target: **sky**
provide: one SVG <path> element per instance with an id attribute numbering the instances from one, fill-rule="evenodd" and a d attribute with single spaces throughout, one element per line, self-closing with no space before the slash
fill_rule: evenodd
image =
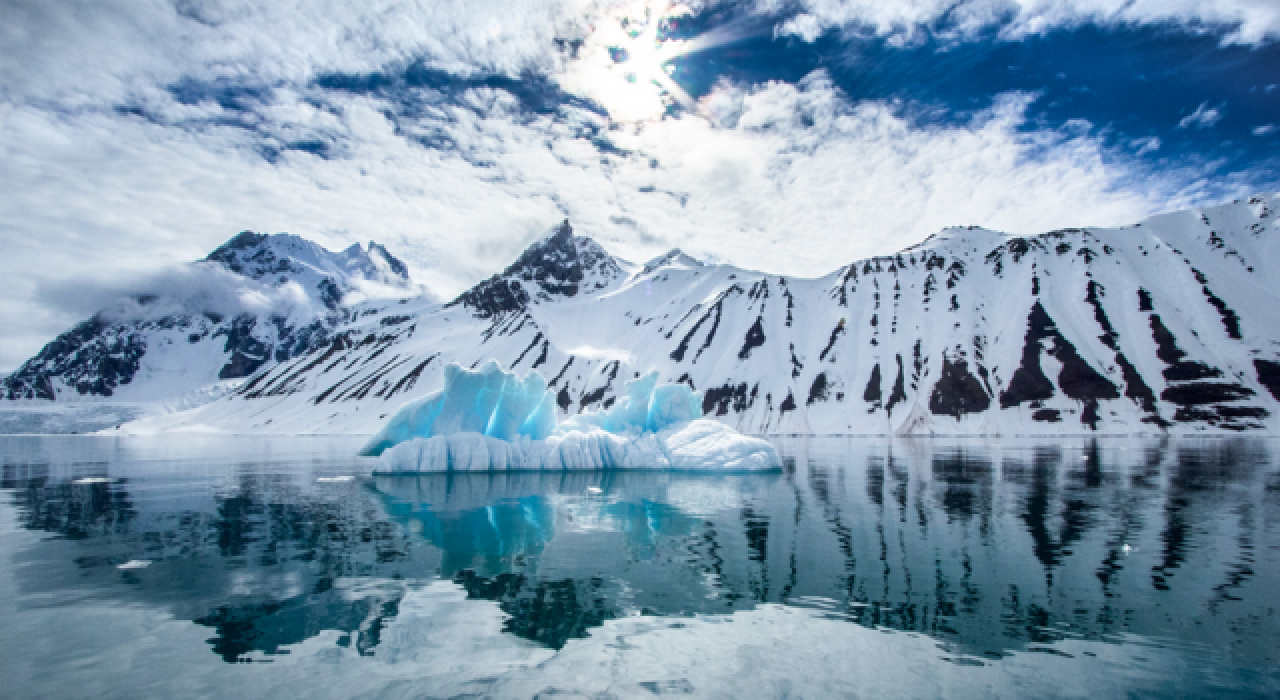
<path id="1" fill-rule="evenodd" d="M 522 249 L 564 218 L 616 255 L 639 263 L 676 246 L 697 257 L 780 274 L 816 277 L 862 257 L 898 251 L 949 225 L 978 225 L 1012 233 L 1134 223 L 1151 214 L 1280 190 L 1280 0 L 706 0 L 685 3 L 521 0 L 0 0 L 0 330 L 0 372 L 13 370 L 56 335 L 105 305 L 133 280 L 162 279 L 242 230 L 297 233 L 333 250 L 374 239 L 402 258 L 432 294 L 447 299 L 510 263 Z"/>

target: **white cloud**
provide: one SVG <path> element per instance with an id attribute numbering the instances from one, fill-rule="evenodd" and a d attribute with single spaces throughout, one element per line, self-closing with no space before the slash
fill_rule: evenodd
<path id="1" fill-rule="evenodd" d="M 1272 123 L 1271 124 L 1261 125 L 1254 128 L 1251 132 L 1256 136 L 1265 136 L 1280 131 L 1280 127 L 1276 124 Z"/>
<path id="2" fill-rule="evenodd" d="M 618 142 L 660 162 L 660 168 L 620 170 L 613 179 L 621 185 L 618 204 L 648 230 L 661 232 L 662 241 L 692 252 L 715 252 L 743 266 L 792 274 L 817 275 L 860 257 L 894 251 L 948 225 L 977 224 L 1011 232 L 1030 233 L 1073 225 L 1116 225 L 1133 222 L 1158 209 L 1189 202 L 1205 193 L 1178 189 L 1182 177 L 1141 174 L 1141 165 L 1112 157 L 1089 133 L 1021 132 L 1030 96 L 1008 94 L 994 108 L 965 125 L 921 128 L 911 125 L 887 103 L 850 104 L 820 73 L 795 86 L 779 83 L 749 91 L 725 85 L 702 102 L 708 119 L 687 118 L 650 125 Z"/>
<path id="3" fill-rule="evenodd" d="M 779 27 L 780 32 L 794 34 L 810 42 L 827 29 L 869 30 L 900 42 L 909 42 L 924 28 L 941 28 L 953 38 L 973 37 L 983 30 L 998 28 L 1007 39 L 1042 33 L 1057 28 L 1093 23 L 1105 25 L 1179 23 L 1195 30 L 1209 24 L 1232 28 L 1225 40 L 1230 43 L 1257 43 L 1280 38 L 1280 3 L 1270 0 L 899 0 L 890 3 L 877 0 L 797 0 L 805 19 L 797 24 L 789 20 Z M 776 12 L 777 3 L 768 0 L 758 0 L 757 10 L 767 13 Z"/>
<path id="4" fill-rule="evenodd" d="M 565 216 L 617 253 L 640 261 L 674 246 L 779 273 L 816 276 L 862 256 L 896 251 L 947 225 L 971 224 L 1025 233 L 1073 225 L 1125 224 L 1155 211 L 1241 192 L 1230 179 L 1210 191 L 1197 172 L 1150 174 L 1135 160 L 1110 154 L 1092 131 L 1037 131 L 1026 128 L 1027 95 L 1009 95 L 967 124 L 914 126 L 893 103 L 852 103 L 819 72 L 797 85 L 721 86 L 679 118 L 622 126 L 572 107 L 557 115 L 532 115 L 503 90 L 479 87 L 447 100 L 424 88 L 399 93 L 414 109 L 389 99 L 316 89 L 310 81 L 324 71 L 369 72 L 424 56 L 449 70 L 519 72 L 530 67 L 563 76 L 552 36 L 570 36 L 596 16 L 585 1 L 297 2 L 75 2 L 11 4 L 0 30 L 0 237 L 5 255 L 6 283 L 0 293 L 0 368 L 12 368 L 114 294 L 204 255 L 239 230 L 290 231 L 334 250 L 374 238 L 407 261 L 416 279 L 447 297 L 508 264 L 524 246 Z M 266 87 L 248 111 L 228 109 L 212 99 L 185 104 L 164 88 L 184 78 Z M 283 148 L 301 139 L 326 144 L 330 158 Z M 581 133 L 606 136 L 618 150 L 603 152 Z M 141 106 L 146 116 L 117 112 L 121 103 Z"/>
<path id="5" fill-rule="evenodd" d="M 1153 136 L 1135 139 L 1129 144 L 1136 149 L 1136 155 L 1141 156 L 1151 152 L 1154 152 L 1160 149 L 1162 145 L 1162 140 L 1158 137 Z"/>
<path id="6" fill-rule="evenodd" d="M 1206 102 L 1200 104 L 1194 112 L 1181 119 L 1178 124 L 1177 129 L 1183 129 L 1194 128 L 1201 129 L 1210 128 L 1218 122 L 1222 117 L 1222 111 L 1218 108 L 1212 108 L 1208 107 L 1208 103 Z"/>
<path id="7" fill-rule="evenodd" d="M 436 68 L 462 73 L 481 71 L 518 75 L 527 70 L 553 68 L 558 58 L 549 48 L 557 35 L 571 30 L 593 3 L 586 0 L 61 0 L 59 2 L 6 2 L 0 34 L 0 95 L 7 99 L 56 101 L 65 106 L 81 106 L 124 99 L 185 78 L 205 79 L 228 78 L 241 82 L 300 83 L 326 71 L 367 72 L 426 56 Z"/>
<path id="8" fill-rule="evenodd" d="M 216 263 L 177 265 L 159 269 L 131 278 L 94 275 L 87 278 L 38 281 L 37 293 L 43 302 L 86 318 L 100 311 L 110 321 L 157 320 L 173 314 L 211 312 L 232 316 L 245 312 L 259 314 L 271 313 L 294 319 L 310 319 L 325 312 L 324 307 L 311 298 L 301 286 L 294 282 L 274 287 L 235 274 Z"/>
<path id="9" fill-rule="evenodd" d="M 807 42 L 813 42 L 823 34 L 828 28 L 823 20 L 814 15 L 806 13 L 801 13 L 790 18 L 778 26 L 775 31 L 776 36 L 796 36 Z"/>

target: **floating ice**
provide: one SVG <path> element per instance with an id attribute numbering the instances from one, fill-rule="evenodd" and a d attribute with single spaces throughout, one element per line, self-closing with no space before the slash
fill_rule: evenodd
<path id="1" fill-rule="evenodd" d="M 742 435 L 715 420 L 701 419 L 700 396 L 682 384 L 658 386 L 656 371 L 626 384 L 626 395 L 605 411 L 585 413 L 557 424 L 554 399 L 541 375 L 535 370 L 522 380 L 492 360 L 473 372 L 451 363 L 445 369 L 443 390 L 403 406 L 364 447 L 360 454 L 384 458 L 378 472 L 479 471 L 517 469 L 713 469 L 750 470 L 779 468 L 782 462 L 769 442 Z"/>
<path id="2" fill-rule="evenodd" d="M 135 570 L 147 568 L 152 562 L 148 560 L 131 560 L 127 562 L 119 565 L 118 564 L 117 569 L 124 570 Z"/>

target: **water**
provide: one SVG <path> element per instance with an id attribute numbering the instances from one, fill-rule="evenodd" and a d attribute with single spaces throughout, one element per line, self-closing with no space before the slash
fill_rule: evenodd
<path id="1" fill-rule="evenodd" d="M 121 438 L 0 437 L 0 695 L 7 697 L 416 697 L 565 695 L 570 697 L 1087 696 L 1280 696 L 1280 591 L 1280 470 L 1271 440 L 952 440 L 778 439 L 788 468 L 772 474 L 593 473 L 370 477 L 370 462 L 353 458 L 359 439 Z"/>

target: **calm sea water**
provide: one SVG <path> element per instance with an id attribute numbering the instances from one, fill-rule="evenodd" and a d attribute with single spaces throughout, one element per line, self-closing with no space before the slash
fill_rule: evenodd
<path id="1" fill-rule="evenodd" d="M 117 439 L 0 437 L 0 697 L 567 697 L 1098 696 L 1279 696 L 1280 692 L 1280 442 L 1265 440 L 884 440 L 819 438 L 777 440 L 788 468 L 771 474 L 583 473 L 370 477 L 370 462 L 351 457 L 360 440 L 209 438 Z"/>

